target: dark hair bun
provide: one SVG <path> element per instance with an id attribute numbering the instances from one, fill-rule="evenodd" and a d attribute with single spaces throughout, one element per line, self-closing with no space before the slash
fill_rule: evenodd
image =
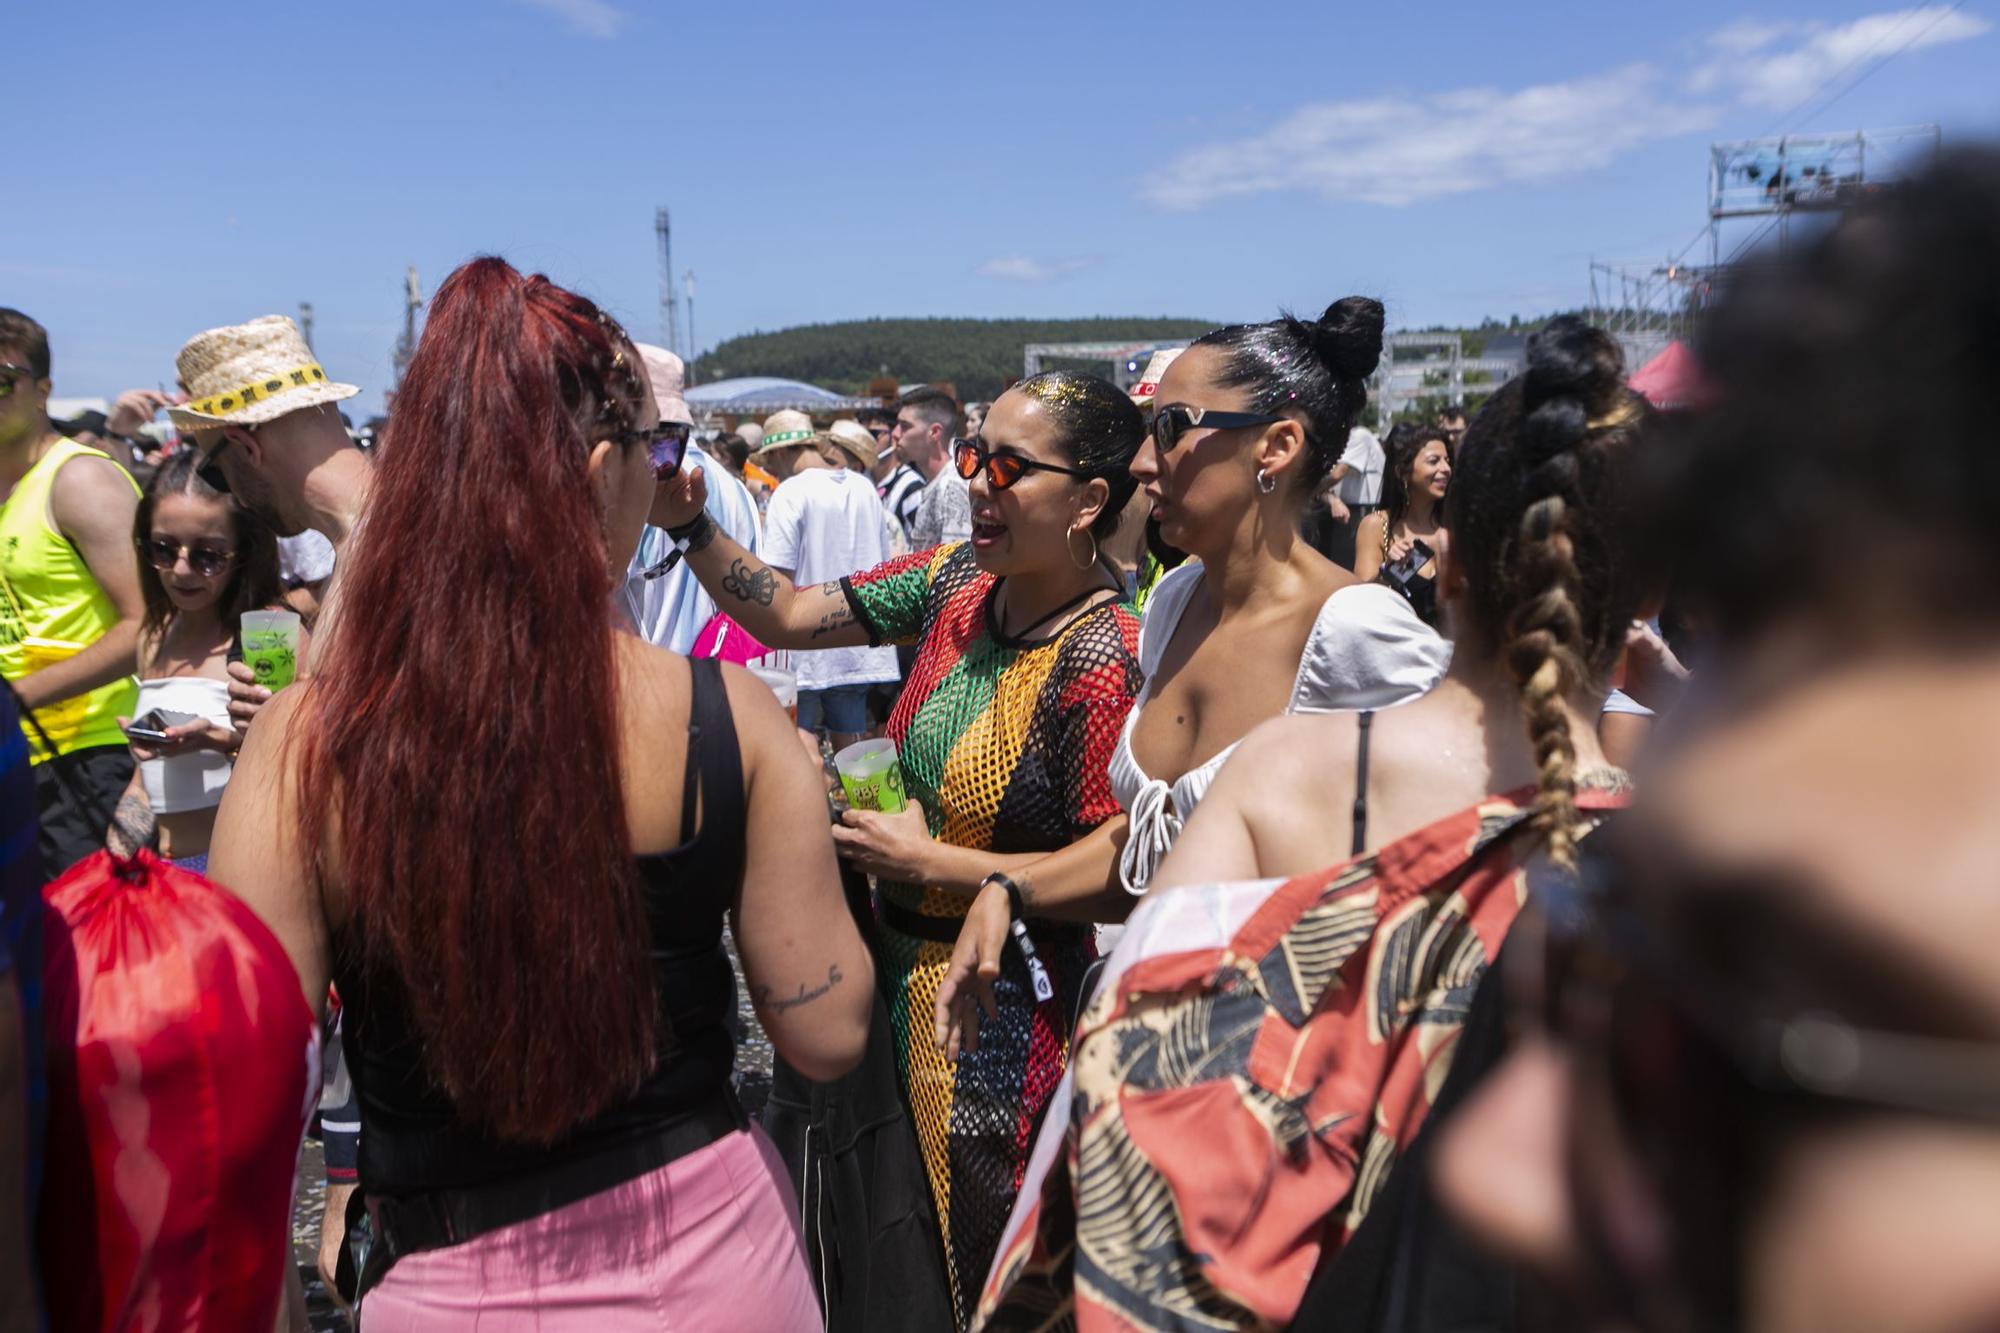
<path id="1" fill-rule="evenodd" d="M 1385 325 L 1385 309 L 1381 302 L 1370 297 L 1348 296 L 1330 305 L 1311 329 L 1315 356 L 1340 378 L 1365 379 L 1373 373 L 1380 361 Z"/>
<path id="2" fill-rule="evenodd" d="M 1525 412 L 1520 444 L 1531 463 L 1555 462 L 1541 482 L 1544 489 L 1555 489 L 1574 480 L 1575 462 L 1563 457 L 1584 440 L 1590 419 L 1607 412 L 1623 389 L 1623 351 L 1612 336 L 1574 316 L 1561 316 L 1529 340 L 1522 401 Z"/>

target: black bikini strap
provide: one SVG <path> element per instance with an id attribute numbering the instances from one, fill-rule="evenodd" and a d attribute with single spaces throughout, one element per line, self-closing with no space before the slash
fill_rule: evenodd
<path id="1" fill-rule="evenodd" d="M 1358 738 L 1355 783 L 1355 795 L 1352 810 L 1352 856 L 1360 856 L 1365 848 L 1367 824 L 1367 790 L 1369 763 L 1369 749 L 1374 710 L 1364 710 L 1357 714 Z"/>
<path id="2" fill-rule="evenodd" d="M 695 836 L 697 793 L 702 811 L 703 842 L 711 846 L 740 848 L 745 819 L 742 757 L 719 659 L 691 659 L 692 689 L 689 719 L 689 739 L 680 845 L 687 845 Z"/>

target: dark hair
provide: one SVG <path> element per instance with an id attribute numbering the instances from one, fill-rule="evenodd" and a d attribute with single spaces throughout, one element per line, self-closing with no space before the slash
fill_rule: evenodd
<path id="1" fill-rule="evenodd" d="M 1652 416 L 1643 399 L 1625 387 L 1620 347 L 1608 334 L 1568 315 L 1553 321 L 1529 342 L 1526 372 L 1503 386 L 1472 419 L 1458 452 L 1445 509 L 1455 562 L 1464 572 L 1466 602 L 1475 619 L 1469 630 L 1488 638 L 1517 684 L 1539 771 L 1534 821 L 1557 865 L 1575 865 L 1575 752 L 1561 701 L 1587 684 L 1601 683 L 1622 649 L 1630 619 L 1640 603 L 1644 580 L 1629 548 L 1634 441 Z"/>
<path id="2" fill-rule="evenodd" d="M 730 470 L 740 475 L 750 455 L 750 446 L 742 436 L 731 433 L 722 438 L 716 446 L 719 453 L 725 460 Z"/>
<path id="3" fill-rule="evenodd" d="M 943 390 L 929 386 L 919 386 L 904 393 L 898 401 L 898 410 L 908 408 L 927 424 L 942 424 L 947 443 L 961 432 L 963 425 L 963 415 L 956 400 Z"/>
<path id="4" fill-rule="evenodd" d="M 1384 538 L 1406 516 L 1409 506 L 1409 477 L 1415 461 L 1427 444 L 1434 442 L 1450 445 L 1437 425 L 1404 421 L 1395 423 L 1382 443 L 1385 459 L 1380 503 L 1385 515 Z"/>
<path id="5" fill-rule="evenodd" d="M 1466 418 L 1466 412 L 1463 406 L 1458 404 L 1447 404 L 1440 409 L 1438 416 L 1439 424 L 1447 419 L 1456 418 L 1462 420 Z"/>
<path id="6" fill-rule="evenodd" d="M 1880 634 L 1991 637 L 2000 615 L 1982 591 L 2000 583 L 2000 448 L 1994 440 L 1988 384 L 2000 356 L 2000 148 L 1952 152 L 1915 179 L 1867 200 L 1817 243 L 1773 264 L 1750 267 L 1724 292 L 1696 347 L 1714 407 L 1694 417 L 1661 498 L 1663 548 L 1674 556 L 1676 598 L 1700 609 L 1722 648 L 1740 646 L 1788 618 L 1840 618 L 1844 645 Z"/>
<path id="7" fill-rule="evenodd" d="M 230 515 L 235 553 L 232 575 L 218 602 L 218 613 L 226 624 L 237 622 L 244 612 L 278 605 L 283 593 L 276 534 L 271 526 L 228 494 L 215 489 L 199 476 L 200 452 L 188 444 L 162 462 L 147 485 L 137 506 L 134 524 L 134 543 L 142 545 L 151 539 L 154 513 L 160 498 L 176 494 L 222 504 Z M 142 553 L 139 563 L 139 577 L 144 606 L 141 634 L 156 641 L 176 612 L 160 574 Z"/>
<path id="8" fill-rule="evenodd" d="M 615 586 L 587 461 L 594 440 L 636 438 L 644 395 L 627 335 L 589 300 L 489 256 L 466 263 L 441 285 L 398 395 L 368 508 L 366 537 L 343 563 L 341 598 L 368 613 L 367 633 L 337 634 L 313 684 L 298 801 L 307 863 L 336 846 L 361 967 L 408 998 L 428 1071 L 469 1123 L 506 1140 L 548 1143 L 631 1092 L 656 1064 L 660 1032 L 646 908 L 626 821 L 621 782 L 618 677 L 603 605 Z"/>
<path id="9" fill-rule="evenodd" d="M 1269 323 L 1230 326 L 1205 334 L 1191 345 L 1221 349 L 1226 355 L 1216 382 L 1222 387 L 1250 389 L 1250 411 L 1276 415 L 1293 409 L 1302 414 L 1308 447 L 1298 495 L 1310 495 L 1339 459 L 1367 404 L 1367 380 L 1379 363 L 1385 323 L 1384 305 L 1372 298 L 1350 295 L 1330 305 L 1316 323 L 1307 324 L 1288 313 Z"/>
<path id="10" fill-rule="evenodd" d="M 1129 466 L 1147 431 L 1143 416 L 1127 395 L 1107 381 L 1072 371 L 1047 371 L 1023 380 L 1009 391 L 1021 391 L 1041 404 L 1058 429 L 1058 445 L 1073 466 L 1107 482 L 1111 494 L 1089 531 L 1100 543 L 1115 533 L 1126 504 L 1138 488 Z"/>
<path id="11" fill-rule="evenodd" d="M 51 357 L 46 330 L 36 321 L 20 311 L 10 308 L 0 308 L 0 345 L 17 349 L 27 358 L 29 370 L 37 380 L 49 379 L 51 371 Z"/>

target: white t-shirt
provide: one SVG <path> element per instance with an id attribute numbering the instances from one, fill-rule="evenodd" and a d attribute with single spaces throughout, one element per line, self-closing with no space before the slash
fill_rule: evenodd
<path id="1" fill-rule="evenodd" d="M 773 492 L 766 512 L 759 555 L 767 564 L 792 571 L 795 584 L 802 588 L 875 567 L 889 557 L 884 510 L 872 480 L 857 472 L 815 468 L 786 479 Z M 800 689 L 820 689 L 898 680 L 898 664 L 893 646 L 832 648 L 800 651 L 794 654 Z"/>
<path id="2" fill-rule="evenodd" d="M 1338 484 L 1338 494 L 1344 505 L 1379 505 L 1385 461 L 1385 454 L 1376 436 L 1364 428 L 1356 427 L 1351 430 L 1345 450 L 1338 462 L 1347 466 L 1349 471 Z"/>

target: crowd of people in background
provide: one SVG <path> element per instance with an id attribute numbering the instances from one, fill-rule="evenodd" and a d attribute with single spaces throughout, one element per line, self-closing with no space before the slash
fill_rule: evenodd
<path id="1" fill-rule="evenodd" d="M 1130 388 L 1069 370 L 1030 375 L 983 404 L 928 385 L 845 419 L 696 420 L 680 360 L 550 279 L 479 257 L 444 282 L 380 436 L 357 443 L 339 409 L 353 395 L 280 315 L 193 334 L 176 356 L 178 392 L 128 391 L 99 420 L 50 421 L 59 350 L 29 314 L 0 308 L 0 1190 L 0 1328 L 197 1327 L 306 1325 L 290 1234 L 230 1202 L 290 1195 L 268 1152 L 231 1152 L 174 1119 L 191 1073 L 147 1043 L 199 1036 L 226 1073 L 246 1144 L 296 1143 L 295 1102 L 317 1098 L 328 1176 L 319 1277 L 361 1328 L 1716 1330 L 1954 1333 L 2000 1324 L 2000 985 L 1983 949 L 2000 919 L 1991 798 L 2000 799 L 2000 678 L 1994 653 L 2000 471 L 1982 384 L 2000 355 L 2000 154 L 1981 149 L 1865 201 L 1807 245 L 1738 270 L 1703 325 L 1699 405 L 1660 409 L 1631 387 L 1620 343 L 1574 316 L 1539 328 L 1520 374 L 1479 402 L 1373 429 L 1387 310 L 1367 295 L 1215 331 L 1156 356 Z M 194 952 L 244 980 L 289 971 L 311 1023 L 212 985 L 178 1009 L 154 962 Z M 737 1097 L 738 985 L 777 1054 L 780 1092 L 760 1122 Z M 856 799 L 839 765 L 867 741 L 893 746 L 895 802 Z M 255 636 L 268 614 L 298 622 L 296 679 L 265 673 Z M 214 1185 L 170 1223 L 162 1199 L 191 1174 Z"/>

